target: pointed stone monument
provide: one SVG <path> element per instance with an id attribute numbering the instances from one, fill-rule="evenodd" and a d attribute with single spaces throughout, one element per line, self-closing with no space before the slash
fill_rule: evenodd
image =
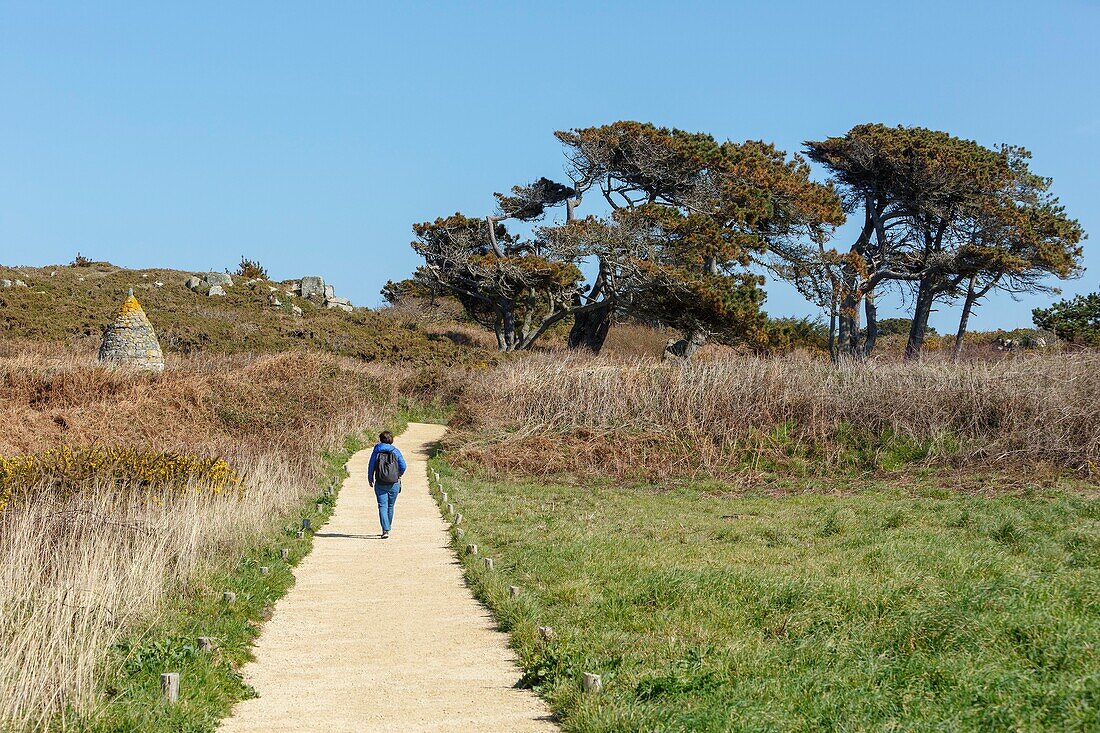
<path id="1" fill-rule="evenodd" d="M 100 361 L 157 372 L 164 371 L 164 358 L 152 325 L 135 297 L 131 288 L 127 298 L 122 305 L 115 322 L 106 329 L 98 357 Z"/>

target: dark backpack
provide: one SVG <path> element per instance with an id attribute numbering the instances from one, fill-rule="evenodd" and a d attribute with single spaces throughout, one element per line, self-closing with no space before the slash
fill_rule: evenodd
<path id="1" fill-rule="evenodd" d="M 400 467 L 396 456 L 393 451 L 380 451 L 377 457 L 375 472 L 375 477 L 376 483 L 389 484 L 397 483 L 400 478 Z"/>

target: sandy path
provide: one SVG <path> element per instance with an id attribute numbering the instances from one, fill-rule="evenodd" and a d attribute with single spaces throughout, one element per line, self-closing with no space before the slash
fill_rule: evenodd
<path id="1" fill-rule="evenodd" d="M 520 675 L 504 634 L 496 630 L 486 610 L 475 601 L 462 579 L 460 567 L 447 544 L 446 526 L 427 490 L 426 463 L 428 447 L 443 435 L 443 426 L 413 423 L 396 441 L 409 464 L 396 509 L 391 539 L 380 541 L 376 501 L 365 476 L 370 451 L 359 452 L 348 462 L 349 473 L 330 521 L 317 531 L 312 551 L 296 569 L 297 584 L 278 604 L 255 648 L 256 658 L 243 672 L 260 697 L 240 703 L 220 729 L 223 733 L 300 731 L 349 732 L 484 731 L 503 732 L 556 731 L 546 706 L 533 692 L 513 688 Z"/>

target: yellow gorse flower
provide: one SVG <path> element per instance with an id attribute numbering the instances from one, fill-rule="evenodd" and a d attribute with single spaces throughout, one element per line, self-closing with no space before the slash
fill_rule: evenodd
<path id="1" fill-rule="evenodd" d="M 94 487 L 112 484 L 119 488 L 140 490 L 158 496 L 185 491 L 194 491 L 214 494 L 243 490 L 244 478 L 233 470 L 223 458 L 203 457 L 174 452 L 161 452 L 138 448 L 97 446 L 78 448 L 64 446 L 37 454 L 0 458 L 0 512 L 16 497 L 47 486 L 65 495 L 73 495 Z"/>

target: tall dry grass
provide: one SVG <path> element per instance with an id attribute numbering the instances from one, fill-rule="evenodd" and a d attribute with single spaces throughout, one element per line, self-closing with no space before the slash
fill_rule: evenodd
<path id="1" fill-rule="evenodd" d="M 852 441 L 901 440 L 926 445 L 930 457 L 968 465 L 1026 466 L 1041 462 L 1093 476 L 1100 458 L 1100 354 L 1028 356 L 991 362 L 910 364 L 878 362 L 841 365 L 797 354 L 767 358 L 734 354 L 683 365 L 646 360 L 600 360 L 546 357 L 505 364 L 474 379 L 464 399 L 456 422 L 464 428 L 450 442 L 465 455 L 490 468 L 536 474 L 561 470 L 582 473 L 721 472 L 742 461 L 746 450 L 790 451 L 792 445 L 811 448 L 818 460 L 851 448 Z"/>
<path id="2" fill-rule="evenodd" d="M 174 358 L 160 377 L 95 366 L 85 351 L 27 345 L 0 353 L 0 454 L 33 453 L 58 445 L 117 444 L 224 457 L 236 471 L 247 476 L 245 491 L 222 494 L 175 492 L 153 501 L 139 499 L 143 492 L 113 483 L 85 487 L 63 502 L 53 490 L 24 490 L 0 517 L 0 730 L 42 730 L 71 714 L 85 715 L 98 704 L 98 683 L 109 648 L 137 620 L 154 615 L 167 596 L 192 581 L 198 573 L 236 558 L 267 528 L 315 493 L 321 452 L 351 432 L 381 424 L 394 415 L 404 371 L 315 354 Z"/>

